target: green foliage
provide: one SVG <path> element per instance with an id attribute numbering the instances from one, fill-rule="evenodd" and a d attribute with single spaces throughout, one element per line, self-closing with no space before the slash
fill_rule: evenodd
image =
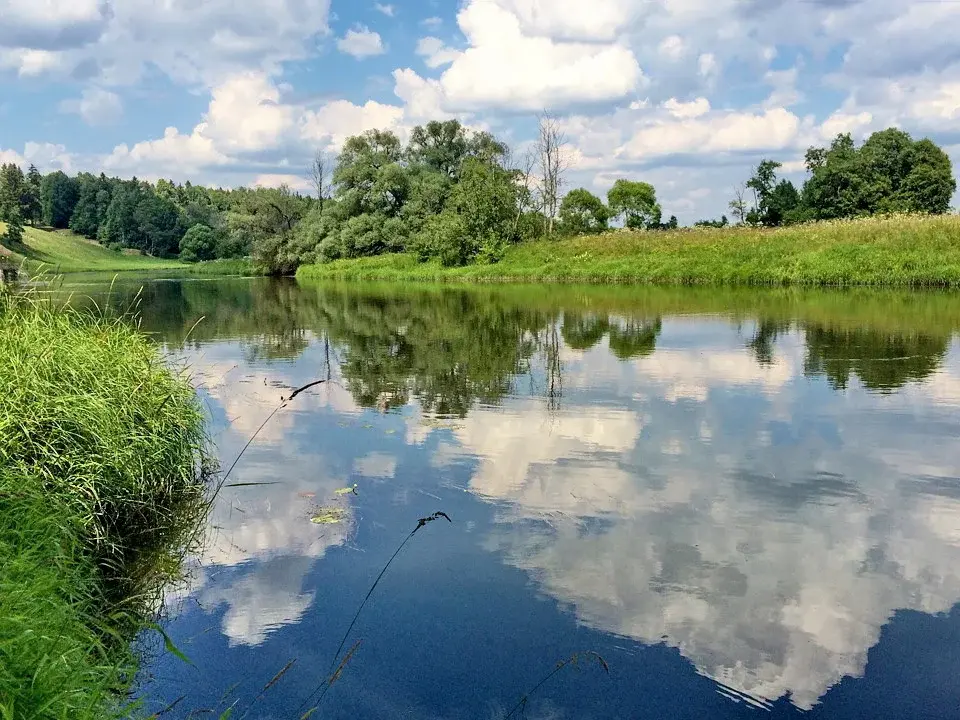
<path id="1" fill-rule="evenodd" d="M 569 235 L 590 234 L 595 234 L 607 229 L 609 213 L 608 209 L 599 198 L 583 188 L 570 191 L 564 198 L 559 208 L 560 228 L 561 233 Z"/>
<path id="2" fill-rule="evenodd" d="M 333 279 L 369 280 L 565 282 L 644 283 L 694 285 L 862 285 L 960 288 L 960 247 L 955 240 L 960 232 L 959 216 L 885 216 L 859 220 L 826 222 L 772 229 L 739 226 L 716 230 L 712 229 L 633 233 L 620 232 L 555 241 L 530 242 L 511 246 L 498 264 L 448 268 L 433 264 L 418 264 L 416 259 L 405 254 L 303 267 L 297 276 Z"/>
<path id="3" fill-rule="evenodd" d="M 196 545 L 206 513 L 206 483 L 200 469 L 205 453 L 202 408 L 188 383 L 165 368 L 155 346 L 126 324 L 57 307 L 48 301 L 0 295 L 0 385 L 6 389 L 0 397 L 0 557 L 0 717 L 89 720 L 127 716 L 125 697 L 137 669 L 130 642 L 159 609 L 162 587 L 180 576 L 182 557 Z"/>
<path id="4" fill-rule="evenodd" d="M 195 262 L 215 259 L 217 238 L 213 230 L 206 225 L 196 224 L 186 232 L 180 242 L 180 259 L 186 262 Z"/>
<path id="5" fill-rule="evenodd" d="M 693 227 L 700 227 L 723 228 L 729 226 L 729 221 L 726 215 L 722 215 L 720 219 L 706 219 L 695 222 Z"/>
<path id="6" fill-rule="evenodd" d="M 810 177 L 804 185 L 802 203 L 808 211 L 804 215 L 818 219 L 833 219 L 894 212 L 921 212 L 940 215 L 948 210 L 950 198 L 957 187 L 949 157 L 927 138 L 916 142 L 905 132 L 892 128 L 874 133 L 858 150 L 849 134 L 838 135 L 828 148 L 810 148 L 806 154 L 806 162 Z"/>
<path id="7" fill-rule="evenodd" d="M 79 198 L 79 189 L 76 180 L 59 170 L 43 177 L 41 185 L 40 198 L 42 209 L 42 220 L 45 225 L 60 229 L 67 228 L 72 215 Z"/>
<path id="8" fill-rule="evenodd" d="M 479 250 L 478 243 L 469 233 L 463 217 L 456 212 L 449 211 L 436 215 L 430 216 L 414 240 L 411 247 L 422 263 L 436 257 L 444 267 L 450 267 L 466 265 L 475 257 Z"/>
<path id="9" fill-rule="evenodd" d="M 0 239 L 6 244 L 12 246 L 20 245 L 23 243 L 24 231 L 23 223 L 18 209 L 7 214 L 6 221 L 6 230 L 4 234 L 0 235 Z"/>
<path id="10" fill-rule="evenodd" d="M 656 199 L 655 191 L 652 185 L 644 182 L 636 182 L 623 179 L 618 179 L 608 193 L 608 204 L 611 214 L 624 222 L 625 227 L 632 229 L 641 229 L 659 225 L 662 212 L 661 208 Z"/>
<path id="11" fill-rule="evenodd" d="M 24 198 L 27 191 L 27 184 L 22 171 L 15 163 L 0 165 L 0 222 L 10 222 L 15 220 L 22 226 L 24 216 Z"/>

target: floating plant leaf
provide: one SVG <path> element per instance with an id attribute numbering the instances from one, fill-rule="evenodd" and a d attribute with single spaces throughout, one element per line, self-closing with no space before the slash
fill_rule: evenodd
<path id="1" fill-rule="evenodd" d="M 311 522 L 315 524 L 337 524 L 343 521 L 346 512 L 343 508 L 335 507 L 320 507 L 311 518 Z"/>
<path id="2" fill-rule="evenodd" d="M 356 483 L 351 487 L 346 487 L 338 489 L 334 492 L 337 496 L 341 496 L 349 494 L 357 495 L 357 485 Z"/>

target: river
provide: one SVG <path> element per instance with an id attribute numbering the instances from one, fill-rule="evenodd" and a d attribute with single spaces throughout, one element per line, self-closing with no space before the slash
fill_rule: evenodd
<path id="1" fill-rule="evenodd" d="M 246 451 L 215 502 L 203 554 L 191 561 L 191 582 L 170 594 L 164 628 L 191 665 L 150 643 L 140 688 L 151 713 L 178 702 L 164 717 L 214 717 L 233 705 L 235 718 L 300 718 L 337 666 L 341 669 L 313 718 L 504 718 L 527 718 L 960 717 L 960 295 L 905 292 L 532 287 L 451 288 L 312 284 L 261 279 L 118 280 L 74 278 L 67 289 L 117 308 L 138 303 L 143 328 L 190 370 L 210 415 L 210 433 L 225 469 L 292 388 L 325 379 L 278 410 Z M 336 653 L 363 598 L 392 554 L 422 519 L 437 511 L 449 515 L 419 527 L 391 564 Z M 517 705 L 563 660 L 578 656 Z"/>

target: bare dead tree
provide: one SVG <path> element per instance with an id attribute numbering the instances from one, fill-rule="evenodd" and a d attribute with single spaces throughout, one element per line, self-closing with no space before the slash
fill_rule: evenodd
<path id="1" fill-rule="evenodd" d="M 551 236 L 560 201 L 560 195 L 565 173 L 570 168 L 570 158 L 567 151 L 568 139 L 562 130 L 559 121 L 545 110 L 539 117 L 539 130 L 535 148 L 540 174 L 538 188 L 545 218 L 545 233 Z"/>
<path id="2" fill-rule="evenodd" d="M 741 225 L 745 222 L 747 214 L 747 198 L 746 200 L 747 189 L 745 184 L 742 183 L 734 187 L 734 198 L 730 201 L 729 206 L 734 216 L 738 218 Z"/>
<path id="3" fill-rule="evenodd" d="M 331 178 L 335 162 L 329 153 L 323 150 L 317 150 L 312 161 L 310 169 L 310 179 L 313 185 L 319 201 L 321 205 L 330 195 L 331 187 L 332 183 Z"/>
<path id="4" fill-rule="evenodd" d="M 520 221 L 524 213 L 535 207 L 537 179 L 535 175 L 538 159 L 536 149 L 531 147 L 527 149 L 520 159 L 519 167 L 515 170 L 517 184 L 519 188 L 517 210 L 514 227 L 514 232 L 518 230 Z"/>

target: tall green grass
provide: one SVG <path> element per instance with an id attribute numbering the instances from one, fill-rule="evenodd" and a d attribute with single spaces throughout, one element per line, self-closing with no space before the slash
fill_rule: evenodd
<path id="1" fill-rule="evenodd" d="M 719 229 L 701 228 L 661 232 L 612 231 L 603 235 L 527 243 L 511 247 L 499 263 L 446 269 L 435 263 L 419 264 L 413 256 L 393 255 L 339 261 L 302 267 L 297 277 L 351 280 L 389 280 L 498 282 L 643 283 L 693 285 L 774 285 L 960 287 L 960 216 L 889 216 L 857 220 L 817 223 L 774 229 L 739 227 Z"/>
<path id="2" fill-rule="evenodd" d="M 108 718 L 126 711 L 124 693 L 132 681 L 137 664 L 129 642 L 159 610 L 163 587 L 180 576 L 184 554 L 196 544 L 207 511 L 208 495 L 203 412 L 188 381 L 165 365 L 157 350 L 129 322 L 7 292 L 0 294 L 0 557 L 0 718 Z"/>

